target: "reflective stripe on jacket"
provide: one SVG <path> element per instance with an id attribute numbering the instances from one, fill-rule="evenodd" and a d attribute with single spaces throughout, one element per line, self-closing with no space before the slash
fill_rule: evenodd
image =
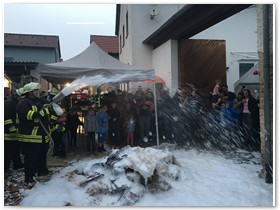
<path id="1" fill-rule="evenodd" d="M 42 135 L 28 135 L 18 134 L 18 137 L 20 142 L 33 143 L 42 143 L 43 141 L 43 137 Z M 49 142 L 49 138 L 48 136 L 44 136 L 45 137 L 45 141 L 46 143 Z"/>
<path id="2" fill-rule="evenodd" d="M 16 110 L 17 100 L 14 96 L 10 96 L 4 103 L 4 140 L 15 141 L 17 140 L 17 133 L 16 116 Z"/>
<path id="3" fill-rule="evenodd" d="M 51 114 L 50 120 L 51 122 L 51 132 L 57 131 L 60 132 L 64 132 L 66 130 L 65 127 L 66 122 L 65 121 L 66 121 L 65 110 L 63 110 L 64 112 L 61 116 L 57 116 L 55 112 L 52 109 Z M 65 120 L 61 121 L 62 118 L 65 118 Z"/>
<path id="4" fill-rule="evenodd" d="M 36 99 L 24 98 L 18 104 L 16 108 L 18 115 L 19 122 L 18 129 L 18 138 L 20 142 L 37 143 L 43 143 L 43 139 L 46 144 L 49 140 L 49 138 L 47 134 L 43 128 L 41 124 L 41 122 L 50 134 L 50 123 L 49 125 L 50 112 L 48 108 L 47 107 L 43 108 L 43 104 L 41 100 L 40 99 Z"/>

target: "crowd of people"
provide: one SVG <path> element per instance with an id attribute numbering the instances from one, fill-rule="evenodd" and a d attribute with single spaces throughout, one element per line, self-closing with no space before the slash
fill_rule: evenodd
<path id="1" fill-rule="evenodd" d="M 174 96 L 171 97 L 168 90 L 161 88 L 157 93 L 156 103 L 158 112 L 158 125 L 159 137 L 161 142 L 165 141 L 178 144 L 185 145 L 185 144 L 196 147 L 205 147 L 209 143 L 216 147 L 225 148 L 241 148 L 249 150 L 260 150 L 260 140 L 259 109 L 258 100 L 253 97 L 250 90 L 244 87 L 237 94 L 228 90 L 227 84 L 223 84 L 218 79 L 211 92 L 210 97 L 206 99 L 201 97 L 198 90 L 193 86 L 178 88 Z M 156 135 L 155 108 L 153 91 L 148 88 L 145 92 L 140 85 L 134 94 L 119 90 L 117 91 L 111 90 L 106 94 L 103 95 L 99 94 L 94 96 L 93 104 L 102 104 L 106 106 L 107 120 L 108 122 L 106 142 L 114 147 L 118 147 L 126 145 L 138 145 L 144 142 L 152 141 L 156 139 Z M 98 119 L 99 110 L 96 108 L 96 116 Z"/>
<path id="2" fill-rule="evenodd" d="M 211 91 L 209 99 L 202 98 L 195 87 L 178 88 L 174 96 L 170 96 L 169 91 L 165 88 L 161 88 L 157 93 L 156 104 L 155 103 L 153 91 L 149 88 L 144 91 L 140 85 L 134 94 L 119 90 L 111 90 L 106 94 L 95 94 L 83 115 L 83 120 L 81 120 L 76 110 L 68 106 L 64 101 L 60 101 L 60 106 L 63 111 L 59 114 L 52 104 L 53 97 L 60 91 L 54 86 L 48 95 L 40 96 L 40 84 L 33 82 L 29 83 L 18 89 L 9 98 L 5 99 L 4 134 L 5 143 L 4 147 L 5 153 L 4 158 L 5 174 L 10 170 L 11 162 L 14 170 L 24 167 L 26 183 L 34 183 L 33 176 L 48 175 L 47 158 L 49 147 L 53 145 L 52 155 L 63 158 L 77 146 L 77 128 L 82 125 L 87 141 L 86 153 L 95 155 L 105 152 L 105 143 L 114 148 L 120 148 L 127 145 L 136 146 L 156 139 L 156 126 L 158 127 L 160 140 L 181 145 L 186 145 L 200 148 L 207 147 L 208 143 L 220 148 L 235 147 L 254 150 L 260 150 L 259 117 L 258 100 L 253 97 L 249 89 L 243 88 L 238 94 L 228 91 L 227 86 L 218 80 Z M 158 124 L 156 125 L 155 113 L 155 104 L 158 110 Z M 21 154 L 25 158 L 22 163 Z"/>
<path id="3" fill-rule="evenodd" d="M 244 87 L 236 94 L 233 92 L 228 91 L 227 85 L 223 84 L 220 86 L 218 96 L 211 95 L 211 102 L 213 109 L 213 113 L 220 114 L 221 126 L 227 131 L 231 134 L 228 138 L 232 140 L 236 146 L 249 150 L 260 151 L 260 137 L 259 100 L 254 97 L 251 93 L 250 89 Z"/>

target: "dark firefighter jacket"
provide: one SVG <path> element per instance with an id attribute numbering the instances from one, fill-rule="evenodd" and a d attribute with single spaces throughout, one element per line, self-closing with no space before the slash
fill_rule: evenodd
<path id="1" fill-rule="evenodd" d="M 17 135 L 16 116 L 16 106 L 18 102 L 15 96 L 11 95 L 4 103 L 4 140 L 11 140 L 16 141 L 17 139 Z"/>
<path id="2" fill-rule="evenodd" d="M 66 114 L 64 109 L 63 108 L 64 112 L 61 116 L 57 116 L 55 112 L 52 110 L 51 110 L 50 114 L 51 112 L 51 132 L 63 132 L 65 131 L 66 121 Z"/>
<path id="3" fill-rule="evenodd" d="M 20 100 L 16 108 L 18 115 L 19 122 L 18 129 L 18 135 L 19 141 L 29 143 L 41 143 L 45 141 L 45 143 L 49 141 L 49 138 L 47 134 L 41 125 L 40 120 L 48 132 L 49 134 L 50 132 L 50 125 L 49 127 L 50 113 L 49 108 L 43 106 L 43 101 L 40 99 L 35 99 L 25 98 L 21 100 Z"/>

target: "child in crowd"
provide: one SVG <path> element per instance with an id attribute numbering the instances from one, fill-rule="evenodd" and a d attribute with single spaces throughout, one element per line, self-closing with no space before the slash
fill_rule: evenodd
<path id="1" fill-rule="evenodd" d="M 128 129 L 126 129 L 127 135 L 127 145 L 135 146 L 134 145 L 134 134 L 135 120 L 132 114 L 130 114 L 128 119 L 127 120 L 127 124 L 126 128 Z"/>
<path id="2" fill-rule="evenodd" d="M 91 107 L 88 108 L 88 113 L 85 117 L 84 125 L 84 129 L 87 136 L 87 153 L 88 155 L 91 153 L 95 155 L 97 155 L 96 150 L 96 143 L 95 134 L 98 130 L 97 129 L 98 127 L 97 122 L 97 118 L 96 118 L 94 109 Z"/>
<path id="3" fill-rule="evenodd" d="M 108 124 L 109 118 L 107 112 L 108 109 L 106 105 L 102 105 L 104 106 L 101 106 L 98 113 L 97 114 L 98 133 L 98 141 L 99 145 L 98 147 L 98 151 L 101 152 L 101 153 L 106 151 L 104 147 L 104 144 L 107 138 L 108 128 Z"/>
<path id="4" fill-rule="evenodd" d="M 213 97 L 214 97 L 218 98 L 219 96 L 219 89 L 221 84 L 221 80 L 219 79 L 217 79 L 214 87 L 212 93 Z"/>

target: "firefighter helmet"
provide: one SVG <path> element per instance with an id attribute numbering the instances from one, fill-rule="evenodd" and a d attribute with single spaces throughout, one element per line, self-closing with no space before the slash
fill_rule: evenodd
<path id="1" fill-rule="evenodd" d="M 56 95 L 60 92 L 59 91 L 57 88 L 53 87 L 52 87 L 49 92 L 50 95 Z"/>
<path id="2" fill-rule="evenodd" d="M 18 89 L 16 89 L 16 94 L 19 96 L 23 95 L 24 93 L 23 87 L 22 87 Z"/>
<path id="3" fill-rule="evenodd" d="M 37 89 L 40 89 L 40 84 L 35 82 L 31 82 L 27 84 L 23 87 L 23 92 L 25 93 L 30 92 Z"/>

